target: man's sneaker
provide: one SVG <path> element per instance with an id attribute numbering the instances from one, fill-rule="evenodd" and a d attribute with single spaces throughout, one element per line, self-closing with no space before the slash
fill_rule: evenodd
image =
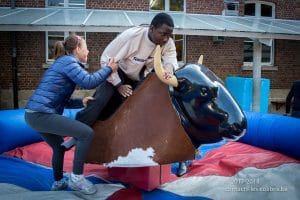
<path id="1" fill-rule="evenodd" d="M 51 190 L 54 191 L 64 190 L 67 189 L 68 185 L 68 181 L 64 178 L 62 178 L 62 179 L 58 181 L 54 181 L 54 183 L 52 185 Z"/>
<path id="2" fill-rule="evenodd" d="M 75 179 L 73 174 L 70 174 L 69 183 L 69 187 L 73 190 L 79 191 L 83 193 L 88 195 L 96 193 L 97 191 L 96 187 L 88 180 L 82 175 L 74 175 L 76 176 Z"/>
<path id="3" fill-rule="evenodd" d="M 186 161 L 181 161 L 183 162 L 179 162 L 179 166 L 178 167 L 176 175 L 177 173 L 177 177 L 178 175 L 180 177 L 187 173 L 188 169 L 188 162 Z"/>

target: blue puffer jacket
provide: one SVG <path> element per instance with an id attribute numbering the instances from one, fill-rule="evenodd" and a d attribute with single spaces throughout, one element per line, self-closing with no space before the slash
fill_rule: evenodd
<path id="1" fill-rule="evenodd" d="M 82 64 L 72 55 L 67 55 L 69 56 L 64 56 L 56 60 L 44 74 L 38 87 L 28 101 L 24 109 L 29 109 L 35 111 L 47 113 L 51 113 L 62 114 L 65 106 L 69 100 L 71 95 L 74 90 L 76 85 L 78 85 L 85 89 L 91 89 L 96 87 L 104 81 L 112 73 L 112 69 L 109 67 L 103 67 L 94 73 L 91 74 L 84 69 Z"/>

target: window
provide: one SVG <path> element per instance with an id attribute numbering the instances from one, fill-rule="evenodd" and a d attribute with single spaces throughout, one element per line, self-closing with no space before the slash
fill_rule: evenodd
<path id="1" fill-rule="evenodd" d="M 163 0 L 151 0 L 150 3 L 150 10 L 166 10 L 165 7 L 165 1 Z"/>
<path id="2" fill-rule="evenodd" d="M 184 56 L 185 52 L 184 50 L 185 38 L 183 35 L 175 35 L 174 34 L 173 39 L 175 43 L 177 55 L 177 58 L 178 62 L 184 62 L 185 58 Z"/>
<path id="3" fill-rule="evenodd" d="M 245 4 L 245 10 L 244 14 L 248 16 L 255 16 L 255 3 L 247 3 L 249 4 Z"/>
<path id="4" fill-rule="evenodd" d="M 85 8 L 86 2 L 86 0 L 46 0 L 46 6 L 49 7 L 60 7 L 77 8 Z"/>
<path id="5" fill-rule="evenodd" d="M 275 18 L 275 4 L 272 3 L 259 1 L 259 2 L 252 1 L 248 1 L 245 3 L 244 12 L 245 16 L 250 16 L 263 18 L 266 17 L 271 18 Z M 271 46 L 266 45 L 262 43 L 262 56 L 261 61 L 262 65 L 268 66 L 272 66 L 274 62 L 274 42 L 271 38 L 270 44 L 271 42 Z M 247 38 L 244 42 L 244 66 L 253 66 L 253 59 L 254 51 L 253 44 L 254 46 L 253 40 Z"/>
<path id="6" fill-rule="evenodd" d="M 166 11 L 183 12 L 185 11 L 185 0 L 150 0 L 150 10 L 162 10 Z M 183 35 L 173 35 L 173 39 L 176 45 L 177 59 L 179 63 L 179 65 L 181 65 L 185 63 L 185 36 Z"/>
<path id="7" fill-rule="evenodd" d="M 46 62 L 47 64 L 43 67 L 48 67 L 48 64 L 51 64 L 54 60 L 54 45 L 56 41 L 63 40 L 69 35 L 69 32 L 46 32 Z M 45 1 L 46 7 L 51 7 L 70 8 L 85 8 L 86 4 L 86 0 L 47 0 Z M 81 32 L 77 32 L 76 34 L 82 36 L 84 39 L 85 37 L 85 33 Z"/>
<path id="8" fill-rule="evenodd" d="M 160 10 L 171 11 L 184 12 L 185 10 L 185 0 L 150 0 L 150 10 Z"/>
<path id="9" fill-rule="evenodd" d="M 235 0 L 224 0 L 224 10 L 222 11 L 222 15 L 223 15 L 230 16 L 228 15 L 234 16 L 238 16 L 239 12 L 239 2 Z"/>
<path id="10" fill-rule="evenodd" d="M 64 32 L 48 32 L 47 43 L 47 48 L 48 46 L 47 51 L 48 49 L 47 54 L 47 61 L 53 62 L 54 60 L 54 45 L 56 41 L 63 41 L 64 39 Z"/>
<path id="11" fill-rule="evenodd" d="M 244 64 L 247 66 L 252 66 L 253 64 L 253 56 L 254 52 L 252 51 L 254 50 L 253 45 L 254 45 L 253 40 L 249 39 L 244 41 Z M 273 56 L 272 58 L 273 52 L 273 40 L 271 46 L 268 46 L 264 44 L 262 44 L 262 56 L 261 61 L 263 65 L 272 65 Z"/>
<path id="12" fill-rule="evenodd" d="M 54 60 L 54 45 L 56 41 L 63 41 L 68 35 L 72 33 L 73 32 L 46 32 L 46 62 L 48 63 L 52 63 Z M 76 34 L 84 38 L 85 38 L 85 33 L 83 32 L 76 32 Z"/>
<path id="13" fill-rule="evenodd" d="M 246 3 L 245 1 L 245 5 L 244 12 L 245 16 L 265 17 L 275 18 L 275 4 L 273 3 L 268 2 L 264 2 L 258 1 L 259 2 L 251 1 L 247 1 Z"/>
<path id="14" fill-rule="evenodd" d="M 261 16 L 264 17 L 272 17 L 272 9 L 273 11 L 272 6 L 264 4 L 261 4 Z"/>

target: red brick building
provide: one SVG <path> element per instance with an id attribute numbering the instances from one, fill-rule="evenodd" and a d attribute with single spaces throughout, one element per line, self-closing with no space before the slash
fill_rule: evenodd
<path id="1" fill-rule="evenodd" d="M 75 7 L 83 9 L 126 10 L 136 10 L 141 11 L 162 10 L 170 12 L 181 12 L 198 14 L 219 15 L 231 15 L 263 17 L 279 19 L 300 20 L 300 4 L 293 0 L 284 0 L 248 1 L 236 0 L 232 1 L 228 0 L 179 0 L 175 1 L 167 0 L 163 1 L 143 0 L 104 0 L 100 1 L 92 0 L 18 0 L 15 1 L 5 0 L 0 2 L 0 7 L 9 7 L 52 8 Z M 36 87 L 45 69 L 51 62 L 51 48 L 54 40 L 63 39 L 67 33 L 55 31 L 6 31 L 0 30 L 0 56 L 1 60 L 0 83 L 1 94 L 0 109 L 6 109 L 16 107 L 16 102 L 21 108 L 31 93 Z M 223 80 L 228 76 L 233 76 L 252 77 L 253 55 L 253 43 L 251 39 L 239 37 L 225 37 L 190 35 L 177 35 L 173 37 L 177 43 L 178 59 L 181 63 L 196 63 L 201 53 L 204 57 L 204 64 L 217 74 Z M 286 92 L 290 87 L 294 80 L 300 79 L 300 40 L 279 39 L 275 39 L 270 46 L 263 45 L 262 50 L 262 66 L 261 77 L 270 79 L 271 83 L 271 89 L 278 90 L 281 99 L 286 95 L 280 92 L 282 91 Z M 88 70 L 93 71 L 99 67 L 99 57 L 106 46 L 118 33 L 100 32 L 82 32 L 86 39 L 90 51 L 88 65 Z M 16 59 L 13 59 L 13 47 L 15 47 Z"/>

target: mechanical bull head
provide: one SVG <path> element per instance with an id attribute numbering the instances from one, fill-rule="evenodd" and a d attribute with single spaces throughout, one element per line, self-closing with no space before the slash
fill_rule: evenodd
<path id="1" fill-rule="evenodd" d="M 172 98 L 172 102 L 181 120 L 182 125 L 189 136 L 196 149 L 202 144 L 217 142 L 224 138 L 225 139 L 236 140 L 243 135 L 246 130 L 246 119 L 239 106 L 224 86 L 222 80 L 218 78 L 215 74 L 203 65 L 188 64 L 176 71 L 174 76 L 169 80 L 167 82 L 162 76 L 165 70 L 161 67 L 160 48 L 159 45 L 156 50 L 155 59 L 155 69 L 160 79 L 165 83 L 170 85 L 170 93 Z"/>
<path id="2" fill-rule="evenodd" d="M 196 149 L 202 144 L 216 142 L 223 138 L 236 139 L 243 134 L 246 126 L 245 118 L 239 107 L 234 100 L 223 86 L 221 82 L 213 73 L 203 66 L 195 65 L 187 65 L 176 71 L 174 76 L 168 80 L 163 77 L 164 70 L 161 66 L 160 48 L 158 45 L 154 58 L 155 74 L 150 74 L 133 93 L 118 109 L 111 117 L 104 121 L 97 121 L 93 127 L 95 134 L 87 158 L 88 163 L 106 164 L 109 166 L 119 166 L 127 167 L 148 166 L 160 164 L 167 164 L 180 161 L 190 160 L 195 158 Z"/>

